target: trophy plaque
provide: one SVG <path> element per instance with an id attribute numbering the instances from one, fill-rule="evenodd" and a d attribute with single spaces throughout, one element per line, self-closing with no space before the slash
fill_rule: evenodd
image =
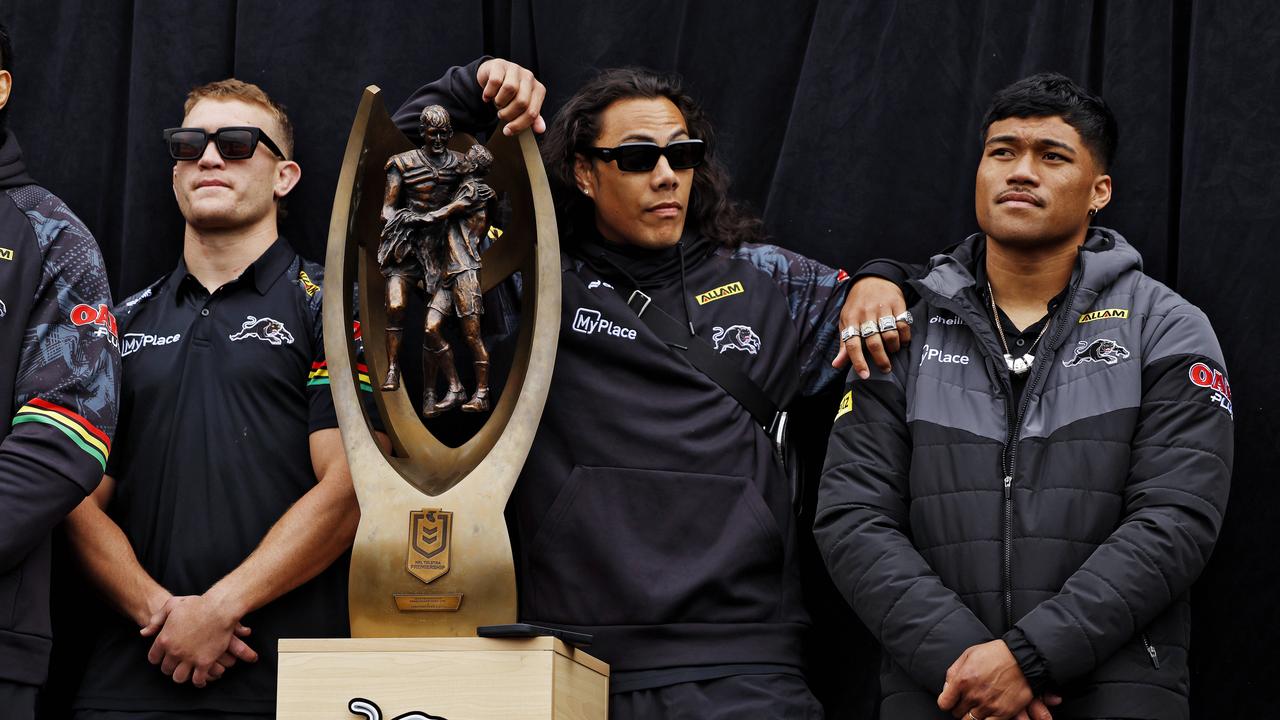
<path id="1" fill-rule="evenodd" d="M 346 149 L 330 222 L 323 320 L 331 389 L 361 513 L 351 561 L 349 592 L 351 638 L 280 641 L 278 718 L 438 717 L 453 720 L 520 717 L 596 720 L 607 714 L 608 667 L 555 638 L 477 639 L 476 627 L 517 622 L 515 567 L 503 511 L 534 439 L 551 380 L 560 325 L 560 256 L 552 197 L 536 143 L 529 130 L 510 138 L 496 131 L 485 147 L 459 132 L 442 140 L 423 115 L 424 145 L 417 149 L 390 119 L 375 85 L 364 91 Z M 520 272 L 520 320 L 514 355 L 502 393 L 491 403 L 486 383 L 488 358 L 470 353 L 466 309 L 473 277 L 480 293 L 490 290 L 516 272 Z M 418 291 L 426 307 L 423 415 L 460 411 L 490 413 L 480 429 L 458 447 L 447 446 L 427 429 L 399 377 L 397 351 L 405 290 Z M 477 386 L 469 399 L 450 369 L 442 369 L 448 388 L 435 398 L 435 371 L 443 367 L 429 324 L 448 315 L 454 309 L 467 342 L 457 343 L 458 363 L 475 362 Z M 366 370 L 391 451 L 380 448 L 356 378 Z M 510 210 L 500 230 L 486 230 L 485 208 L 496 195 Z M 358 368 L 353 333 L 361 333 L 368 368 Z M 353 287 L 359 283 L 359 323 L 355 326 Z M 479 254 L 478 234 L 486 234 L 493 242 Z"/>

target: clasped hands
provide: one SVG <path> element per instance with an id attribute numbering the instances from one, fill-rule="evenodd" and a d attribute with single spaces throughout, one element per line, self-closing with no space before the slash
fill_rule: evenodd
<path id="1" fill-rule="evenodd" d="M 937 699 L 938 707 L 955 717 L 967 720 L 1053 720 L 1048 708 L 1062 702 L 1061 698 L 1051 694 L 1035 697 L 1013 655 L 1001 639 L 969 647 L 948 669 L 942 691 Z"/>
<path id="2" fill-rule="evenodd" d="M 241 624 L 239 616 L 227 609 L 224 604 L 203 595 L 170 596 L 151 616 L 148 622 L 140 631 L 141 636 L 155 638 L 147 656 L 148 660 L 177 683 L 191 682 L 194 686 L 202 688 L 209 682 L 217 679 L 238 662 L 257 662 L 258 654 L 242 639 L 250 636 L 250 629 Z"/>

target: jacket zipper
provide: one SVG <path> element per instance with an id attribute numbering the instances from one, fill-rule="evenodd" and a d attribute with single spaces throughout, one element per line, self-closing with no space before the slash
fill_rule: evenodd
<path id="1" fill-rule="evenodd" d="M 1160 669 L 1160 664 L 1157 652 L 1154 646 L 1150 642 L 1145 632 L 1140 634 L 1141 640 L 1151 660 L 1154 669 Z"/>
<path id="2" fill-rule="evenodd" d="M 1003 606 L 1006 632 L 1013 628 L 1012 557 L 1013 521 L 1013 502 L 1011 490 L 1016 467 L 1017 445 L 1023 420 L 1036 386 L 1048 362 L 1036 362 L 1033 373 L 1023 391 L 1017 414 L 1011 417 L 1004 452 L 1003 503 L 1002 562 Z M 1043 352 L 1047 348 L 1055 348 L 1073 304 L 1078 284 L 1072 287 L 1065 305 L 1059 308 L 1058 317 L 1051 319 L 1055 326 L 1048 342 L 1040 347 Z M 993 322 L 1001 322 L 997 316 L 992 318 Z M 1051 361 L 1052 354 L 1046 356 L 1045 361 Z M 1007 388 L 1011 394 L 1012 387 L 1010 383 Z M 1084 271 L 1081 266 L 1081 278 Z"/>

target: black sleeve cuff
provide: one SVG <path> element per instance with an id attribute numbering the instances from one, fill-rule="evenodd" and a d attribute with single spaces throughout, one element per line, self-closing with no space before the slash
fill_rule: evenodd
<path id="1" fill-rule="evenodd" d="M 483 100 L 482 89 L 475 79 L 480 65 L 492 57 L 483 56 L 464 66 L 451 67 L 438 79 L 419 88 L 394 113 L 392 120 L 414 143 L 422 141 L 419 125 L 419 116 L 423 108 L 429 105 L 442 105 L 449 113 L 452 126 L 455 131 L 466 132 L 474 135 L 491 130 L 498 120 L 496 108 Z"/>
<path id="2" fill-rule="evenodd" d="M 1052 682 L 1047 662 L 1034 645 L 1025 635 L 1021 629 L 1015 627 L 1009 631 L 1002 638 L 1015 658 L 1034 695 L 1039 695 L 1043 693 L 1045 687 Z"/>
<path id="3" fill-rule="evenodd" d="M 909 280 L 922 278 L 925 273 L 926 266 L 917 264 L 905 263 L 885 258 L 877 258 L 864 263 L 852 276 L 853 285 L 866 277 L 878 277 L 894 283 L 902 290 L 908 307 L 913 306 L 918 299 L 915 289 L 908 284 Z"/>

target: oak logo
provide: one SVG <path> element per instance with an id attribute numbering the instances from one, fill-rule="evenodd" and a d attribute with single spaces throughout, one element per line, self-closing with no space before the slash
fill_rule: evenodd
<path id="1" fill-rule="evenodd" d="M 10 249 L 6 248 L 0 247 L 0 260 L 9 261 L 13 260 L 14 255 L 14 251 Z"/>
<path id="2" fill-rule="evenodd" d="M 1088 323 L 1096 320 L 1111 319 L 1127 319 L 1130 312 L 1126 309 L 1111 308 L 1094 311 L 1082 314 L 1078 320 L 1078 324 Z"/>
<path id="3" fill-rule="evenodd" d="M 745 292 L 744 285 L 740 282 L 735 281 L 707 291 L 699 293 L 694 297 L 699 305 L 704 305 L 714 301 Z"/>
<path id="4" fill-rule="evenodd" d="M 1211 392 L 1210 399 L 1224 409 L 1233 417 L 1233 409 L 1231 389 L 1223 373 L 1210 367 L 1204 363 L 1198 362 L 1189 367 L 1189 378 L 1192 384 L 1206 389 Z"/>
<path id="5" fill-rule="evenodd" d="M 106 336 L 114 347 L 119 347 L 117 320 L 105 304 L 99 304 L 96 308 L 86 304 L 78 304 L 72 308 L 68 317 L 75 326 L 80 327 L 87 325 L 95 325 L 95 336 Z"/>
<path id="6" fill-rule="evenodd" d="M 348 704 L 348 709 L 354 715 L 362 716 L 367 720 L 383 720 L 382 712 L 378 705 L 372 701 L 362 698 L 352 698 Z M 385 720 L 449 720 L 444 717 L 419 711 L 411 711 Z"/>

